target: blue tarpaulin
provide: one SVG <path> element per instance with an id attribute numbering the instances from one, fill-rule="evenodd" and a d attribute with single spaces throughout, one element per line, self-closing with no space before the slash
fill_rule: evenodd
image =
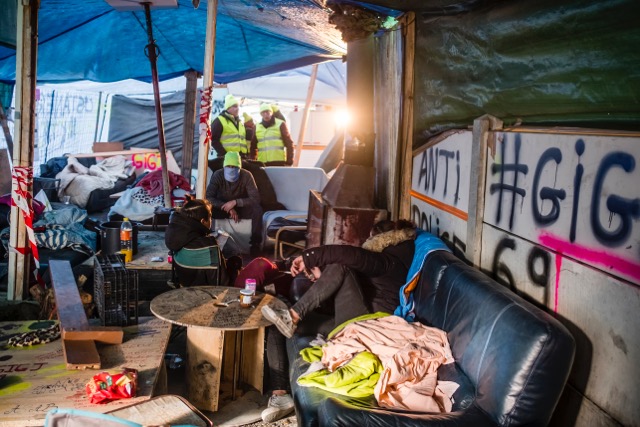
<path id="1" fill-rule="evenodd" d="M 220 0 L 218 6 L 214 80 L 219 83 L 233 82 L 341 57 L 347 51 L 339 33 L 328 21 L 330 11 L 311 0 Z M 150 82 L 150 66 L 143 50 L 148 43 L 144 11 L 126 12 L 116 10 L 103 0 L 41 0 L 39 12 L 37 82 L 66 82 L 82 80 L 110 82 L 131 78 Z M 158 73 L 161 80 L 181 75 L 188 70 L 203 72 L 207 8 L 207 1 L 202 1 L 196 10 L 190 0 L 178 0 L 178 8 L 152 10 L 153 34 L 160 52 L 158 60 Z M 15 80 L 15 50 L 0 45 L 0 81 L 11 82 Z"/>

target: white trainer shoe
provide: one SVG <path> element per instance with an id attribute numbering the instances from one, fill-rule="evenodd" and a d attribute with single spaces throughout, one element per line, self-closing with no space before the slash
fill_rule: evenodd
<path id="1" fill-rule="evenodd" d="M 292 319 L 288 309 L 282 310 L 275 310 L 269 306 L 266 305 L 261 308 L 262 316 L 275 325 L 284 336 L 288 338 L 292 337 L 295 331 L 295 327 Z"/>
<path id="2" fill-rule="evenodd" d="M 288 394 L 283 395 L 272 395 L 269 400 L 267 408 L 263 410 L 261 414 L 263 422 L 273 422 L 282 418 L 290 414 L 294 411 L 294 403 L 292 397 Z"/>

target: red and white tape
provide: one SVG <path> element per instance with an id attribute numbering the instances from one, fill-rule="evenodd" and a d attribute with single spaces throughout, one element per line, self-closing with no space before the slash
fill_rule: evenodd
<path id="1" fill-rule="evenodd" d="M 33 228 L 33 224 L 34 212 L 32 206 L 32 195 L 28 190 L 33 181 L 33 171 L 31 167 L 14 166 L 12 170 L 12 192 L 11 205 L 19 208 L 22 214 L 27 231 L 31 252 L 33 256 L 36 268 L 39 268 L 39 256 Z M 28 252 L 27 247 L 16 247 L 15 250 L 23 255 Z"/>
<path id="2" fill-rule="evenodd" d="M 209 144 L 211 140 L 211 132 L 209 119 L 212 106 L 213 87 L 212 86 L 202 90 L 201 97 L 200 105 L 199 128 L 199 144 L 204 145 Z"/>

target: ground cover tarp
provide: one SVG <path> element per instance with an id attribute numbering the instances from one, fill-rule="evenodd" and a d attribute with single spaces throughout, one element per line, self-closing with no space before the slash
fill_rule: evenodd
<path id="1" fill-rule="evenodd" d="M 214 78 L 217 83 L 224 83 L 255 77 L 341 57 L 347 51 L 339 33 L 328 21 L 329 11 L 314 1 L 278 0 L 264 0 L 258 3 L 235 0 L 220 0 L 218 8 Z M 128 78 L 150 81 L 150 66 L 143 50 L 148 43 L 144 11 L 126 12 L 117 11 L 103 0 L 42 0 L 39 11 L 38 82 L 65 82 L 83 80 L 111 82 Z M 159 49 L 158 72 L 161 80 L 181 75 L 188 70 L 203 71 L 207 8 L 207 1 L 202 1 L 196 10 L 190 0 L 178 0 L 178 8 L 152 10 L 153 32 Z M 0 45 L 0 81 L 11 82 L 15 80 L 15 50 Z"/>

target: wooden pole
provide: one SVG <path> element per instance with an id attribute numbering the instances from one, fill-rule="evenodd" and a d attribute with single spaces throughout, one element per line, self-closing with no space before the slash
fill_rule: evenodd
<path id="1" fill-rule="evenodd" d="M 208 109 L 210 110 L 213 97 L 213 85 L 216 31 L 217 11 L 218 0 L 208 0 L 207 7 L 207 16 L 205 50 L 203 77 L 203 90 L 210 90 L 210 103 Z M 198 198 L 204 198 L 207 184 L 208 158 L 210 143 L 209 139 L 203 138 L 203 133 L 209 130 L 200 127 L 200 135 L 197 182 L 196 187 L 196 194 Z"/>
<path id="2" fill-rule="evenodd" d="M 397 192 L 398 196 L 395 212 L 392 211 L 392 219 L 402 218 L 406 219 L 410 218 L 410 195 L 412 174 L 413 152 L 413 124 L 414 80 L 415 36 L 415 13 L 411 12 L 404 15 L 402 24 L 403 28 L 404 42 L 403 87 L 403 104 L 401 122 L 401 136 L 398 148 L 397 182 L 399 187 Z"/>
<path id="3" fill-rule="evenodd" d="M 196 111 L 197 85 L 198 73 L 192 70 L 185 73 L 186 80 L 184 118 L 183 124 L 182 155 L 182 160 L 181 175 L 189 182 L 191 182 L 191 174 L 193 153 L 194 131 L 196 120 Z"/>
<path id="4" fill-rule="evenodd" d="M 305 105 L 297 146 L 295 154 L 294 166 L 298 166 L 303 146 L 305 133 L 307 125 L 310 112 L 310 107 L 312 100 L 314 88 L 317 76 L 318 68 L 318 64 L 314 64 L 312 68 Z"/>
<path id="5" fill-rule="evenodd" d="M 15 126 L 16 143 L 13 156 L 13 167 L 33 167 L 33 154 L 34 148 L 36 119 L 35 112 L 35 94 L 37 75 L 38 12 L 39 0 L 23 0 L 18 5 L 18 20 L 16 63 L 16 103 Z M 22 300 L 25 290 L 29 283 L 30 259 L 28 253 L 17 252 L 14 248 L 28 248 L 27 233 L 24 219 L 18 207 L 12 205 L 10 213 L 10 243 L 8 273 L 8 300 Z M 16 183 L 12 182 L 12 197 L 20 197 L 15 194 L 17 188 Z M 32 193 L 32 185 L 27 190 Z"/>
<path id="6" fill-rule="evenodd" d="M 151 66 L 152 78 L 152 82 L 154 94 L 156 117 L 158 132 L 159 148 L 161 160 L 164 200 L 164 204 L 166 208 L 172 208 L 171 191 L 167 166 L 166 148 L 162 112 L 162 108 L 159 89 L 159 82 L 157 68 L 157 47 L 153 38 L 151 14 L 150 13 L 150 2 L 145 2 L 144 5 L 148 38 L 149 43 L 146 48 L 147 53 Z"/>
<path id="7" fill-rule="evenodd" d="M 13 158 L 13 141 L 8 124 L 8 118 L 5 111 L 1 101 L 0 102 L 0 126 L 2 126 L 6 143 L 8 149 L 8 153 L 11 158 Z"/>

